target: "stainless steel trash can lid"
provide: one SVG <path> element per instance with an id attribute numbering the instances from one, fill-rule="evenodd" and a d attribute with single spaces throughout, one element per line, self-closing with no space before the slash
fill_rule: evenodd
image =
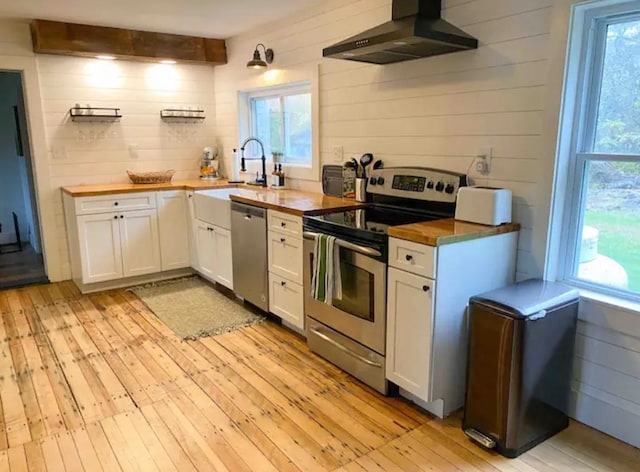
<path id="1" fill-rule="evenodd" d="M 537 279 L 530 279 L 525 281 L 472 297 L 470 301 L 485 302 L 501 305 L 508 311 L 519 317 L 525 317 L 531 319 L 546 317 L 546 311 L 554 307 L 568 303 L 579 299 L 579 293 L 576 289 L 556 283 Z"/>

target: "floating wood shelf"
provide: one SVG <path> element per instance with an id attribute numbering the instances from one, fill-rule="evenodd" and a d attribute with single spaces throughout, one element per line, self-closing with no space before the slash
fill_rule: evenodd
<path id="1" fill-rule="evenodd" d="M 170 122 L 196 122 L 204 120 L 206 117 L 204 114 L 204 110 L 174 109 L 162 109 L 160 112 L 161 119 Z"/>
<path id="2" fill-rule="evenodd" d="M 122 116 L 119 108 L 89 107 L 73 107 L 68 111 L 72 121 L 77 122 L 109 122 L 118 121 Z"/>

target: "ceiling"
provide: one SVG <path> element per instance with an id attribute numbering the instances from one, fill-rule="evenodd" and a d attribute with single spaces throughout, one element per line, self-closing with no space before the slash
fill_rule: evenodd
<path id="1" fill-rule="evenodd" d="M 262 24 L 282 18 L 320 3 L 320 0 L 130 0 L 17 0 L 0 2 L 0 17 L 26 19 L 30 20 L 34 18 L 95 25 L 118 27 L 149 31 L 190 35 L 225 39 L 250 30 Z"/>

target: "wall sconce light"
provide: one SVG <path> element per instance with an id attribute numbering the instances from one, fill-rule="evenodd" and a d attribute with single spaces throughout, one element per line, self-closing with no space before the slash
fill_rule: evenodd
<path id="1" fill-rule="evenodd" d="M 259 69 L 266 68 L 268 64 L 272 64 L 274 57 L 274 52 L 271 48 L 267 49 L 262 43 L 256 45 L 253 55 L 253 59 L 247 63 L 247 68 Z M 259 50 L 259 46 L 262 46 L 265 55 L 265 59 L 263 61 Z"/>

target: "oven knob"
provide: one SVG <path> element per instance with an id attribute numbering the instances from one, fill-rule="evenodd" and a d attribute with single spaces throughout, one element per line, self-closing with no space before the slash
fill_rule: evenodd
<path id="1" fill-rule="evenodd" d="M 378 179 L 376 177 L 372 177 L 369 179 L 369 183 L 372 185 L 376 185 L 378 183 Z"/>
<path id="2" fill-rule="evenodd" d="M 445 189 L 445 192 L 449 194 L 453 194 L 455 189 L 455 188 L 452 184 L 448 184 Z"/>
<path id="3" fill-rule="evenodd" d="M 384 177 L 379 177 L 377 181 L 378 183 L 378 185 L 383 185 L 385 181 Z"/>
<path id="4" fill-rule="evenodd" d="M 429 181 L 427 184 L 427 188 L 429 189 L 433 189 L 434 187 L 434 183 L 433 181 Z"/>
<path id="5" fill-rule="evenodd" d="M 435 189 L 436 191 L 441 192 L 443 191 L 445 187 L 444 183 L 440 181 L 440 182 L 437 183 Z"/>

